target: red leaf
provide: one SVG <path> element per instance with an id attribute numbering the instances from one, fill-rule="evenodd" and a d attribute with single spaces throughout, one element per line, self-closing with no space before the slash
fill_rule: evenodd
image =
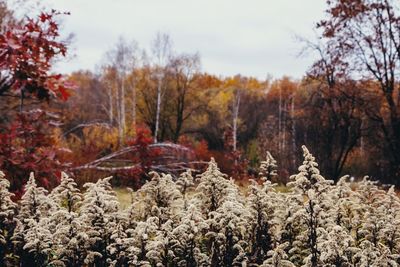
<path id="1" fill-rule="evenodd" d="M 60 85 L 59 90 L 61 94 L 61 98 L 65 101 L 68 100 L 69 96 L 70 98 L 70 93 L 66 90 L 67 89 L 63 87 L 65 86 L 61 86 Z"/>

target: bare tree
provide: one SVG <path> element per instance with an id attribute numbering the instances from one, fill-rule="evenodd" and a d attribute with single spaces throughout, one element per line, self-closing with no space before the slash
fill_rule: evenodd
<path id="1" fill-rule="evenodd" d="M 107 104 L 103 104 L 103 110 L 108 114 L 109 120 L 109 125 L 113 125 L 115 120 L 114 117 L 114 110 L 115 94 L 114 90 L 115 86 L 115 68 L 105 66 L 102 70 L 101 80 L 104 85 L 105 85 L 106 91 L 108 98 L 108 106 Z"/>
<path id="2" fill-rule="evenodd" d="M 155 62 L 156 73 L 157 83 L 157 94 L 156 111 L 156 115 L 154 137 L 154 142 L 157 143 L 157 138 L 159 130 L 160 121 L 160 117 L 162 97 L 162 89 L 165 73 L 171 54 L 171 49 L 172 43 L 169 35 L 164 33 L 158 33 L 152 43 L 152 52 Z"/>
<path id="3" fill-rule="evenodd" d="M 356 146 L 362 135 L 361 121 L 366 104 L 365 97 L 360 93 L 361 87 L 359 83 L 352 79 L 346 68 L 343 68 L 342 62 L 342 55 L 335 50 L 329 42 L 325 44 L 321 43 L 315 44 L 308 42 L 308 45 L 314 50 L 318 52 L 320 59 L 314 63 L 308 74 L 309 78 L 313 79 L 317 85 L 317 91 L 310 103 L 312 107 L 310 112 L 315 113 L 316 109 L 324 112 L 318 112 L 320 119 L 315 131 L 319 134 L 320 142 L 324 143 L 319 150 L 323 159 L 323 166 L 327 174 L 335 181 L 339 178 L 350 153 Z M 326 125 L 321 129 L 320 124 Z"/>
<path id="4" fill-rule="evenodd" d="M 185 121 L 202 105 L 202 101 L 196 101 L 197 104 L 189 103 L 190 99 L 189 97 L 193 90 L 193 83 L 195 80 L 200 67 L 200 60 L 198 54 L 191 55 L 189 54 L 183 54 L 173 57 L 171 60 L 170 67 L 170 71 L 172 82 L 171 88 L 174 92 L 174 96 L 172 100 L 173 108 L 174 128 L 172 129 L 173 141 L 177 142 L 179 138 Z"/>
<path id="5" fill-rule="evenodd" d="M 138 63 L 137 53 L 138 49 L 137 43 L 133 40 L 130 44 L 121 36 L 114 48 L 107 52 L 106 57 L 108 62 L 107 63 L 108 66 L 112 67 L 115 72 L 115 83 L 117 90 L 116 108 L 117 112 L 119 142 L 121 146 L 124 142 L 124 138 L 126 131 L 127 127 L 126 110 L 126 103 L 127 91 L 135 91 L 135 87 L 133 84 L 128 81 L 128 75 L 133 72 L 135 67 Z M 132 109 L 135 110 L 136 102 L 132 102 Z M 110 107 L 111 109 L 112 96 L 110 96 Z M 135 96 L 135 92 L 131 93 Z"/>

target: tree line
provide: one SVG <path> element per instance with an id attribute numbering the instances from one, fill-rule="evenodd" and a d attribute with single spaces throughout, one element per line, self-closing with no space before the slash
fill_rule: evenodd
<path id="1" fill-rule="evenodd" d="M 51 66 L 55 59 L 61 60 L 67 51 L 67 42 L 59 38 L 57 17 L 63 15 L 58 12 L 42 13 L 38 18 L 19 21 L 13 18 L 12 11 L 3 4 L 2 13 L 0 103 L 1 141 L 0 166 L 10 176 L 22 177 L 11 184 L 12 190 L 20 189 L 28 174 L 38 166 L 44 166 L 38 176 L 41 185 L 55 185 L 61 169 L 80 170 L 80 177 L 95 178 L 100 170 L 122 177 L 136 176 L 139 171 L 130 168 L 128 173 L 109 171 L 127 169 L 132 161 L 148 171 L 155 165 L 169 166 L 165 170 L 176 176 L 176 161 L 207 161 L 212 155 L 224 171 L 236 178 L 257 177 L 256 167 L 264 156 L 264 151 L 269 150 L 280 161 L 279 182 L 285 183 L 297 164 L 298 154 L 296 147 L 305 144 L 312 149 L 320 160 L 323 172 L 331 179 L 336 180 L 345 173 L 351 173 L 359 178 L 366 174 L 385 183 L 398 184 L 400 131 L 398 109 L 399 90 L 400 28 L 398 2 L 385 0 L 361 1 L 327 1 L 326 18 L 317 23 L 316 31 L 319 36 L 316 42 L 305 40 L 303 46 L 318 58 L 301 79 L 296 80 L 289 77 L 258 79 L 240 74 L 228 77 L 218 76 L 201 71 L 200 55 L 176 52 L 170 36 L 160 33 L 156 35 L 149 50 L 141 49 L 138 43 L 121 38 L 104 56 L 95 72 L 81 71 L 66 75 L 52 74 Z M 149 145 L 175 143 L 174 152 L 150 151 Z M 117 159 L 106 155 L 119 155 L 133 146 L 141 147 L 134 154 Z M 108 161 L 100 166 L 96 163 L 105 157 Z M 190 154 L 184 147 L 192 149 Z M 140 159 L 148 163 L 139 164 Z"/>

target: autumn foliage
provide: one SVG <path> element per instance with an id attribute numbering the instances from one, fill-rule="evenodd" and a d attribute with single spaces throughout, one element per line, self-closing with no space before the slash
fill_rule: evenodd
<path id="1" fill-rule="evenodd" d="M 400 6 L 395 0 L 327 0 L 326 17 L 315 26 L 320 35 L 317 42 L 305 41 L 306 46 L 319 56 L 301 79 L 268 77 L 264 80 L 240 74 L 224 77 L 201 72 L 200 55 L 176 52 L 168 34 L 157 34 L 150 50 L 142 50 L 135 41 L 129 42 L 122 37 L 106 55 L 96 71 L 79 71 L 65 76 L 53 72 L 53 63 L 67 54 L 67 43 L 61 40 L 57 17 L 67 14 L 55 11 L 43 12 L 36 18 L 30 18 L 0 26 L 0 266 L 289 266 L 398 266 L 400 262 L 400 200 L 395 186 L 386 187 L 386 182 L 400 186 Z M 124 210 L 120 209 L 114 187 L 128 186 L 138 191 L 130 190 L 131 206 Z M 0 4 L 0 20 L 4 9 L 7 4 Z M 303 159 L 297 148 L 302 145 Z M 315 153 L 318 163 L 307 147 Z"/>
<path id="2" fill-rule="evenodd" d="M 68 166 L 59 161 L 59 157 L 66 152 L 55 146 L 55 140 L 51 134 L 53 128 L 50 123 L 48 115 L 44 112 L 39 110 L 34 112 L 18 114 L 14 122 L 10 124 L 7 128 L 0 132 L 0 167 L 9 175 L 11 182 L 10 189 L 18 195 L 22 192 L 23 186 L 26 182 L 30 172 L 35 171 L 37 174 L 37 179 L 40 185 L 46 188 L 52 188 L 59 182 L 58 178 L 61 170 Z"/>
<path id="3" fill-rule="evenodd" d="M 136 129 L 136 133 L 135 137 L 127 141 L 127 145 L 136 147 L 135 152 L 130 154 L 129 159 L 135 164 L 137 164 L 137 167 L 127 172 L 129 179 L 134 181 L 128 181 L 128 184 L 132 184 L 138 186 L 144 183 L 148 178 L 148 174 L 154 162 L 161 152 L 159 149 L 149 147 L 149 145 L 153 144 L 153 139 L 151 135 L 151 131 L 145 126 L 141 126 Z"/>
<path id="4" fill-rule="evenodd" d="M 50 98 L 57 98 L 65 100 L 69 97 L 69 92 L 68 84 L 64 83 L 64 77 L 59 74 L 53 74 L 51 70 L 54 60 L 61 56 L 66 56 L 67 46 L 59 40 L 59 30 L 56 17 L 62 14 L 54 10 L 50 12 L 43 12 L 36 19 L 28 18 L 19 24 L 17 23 L 10 25 L 0 36 L 0 96 L 2 100 L 9 98 L 14 99 L 19 98 L 18 113 L 15 108 L 14 101 L 2 101 L 2 109 L 0 137 L 0 165 L 9 176 L 11 180 L 10 190 L 17 192 L 17 197 L 21 192 L 29 172 L 39 169 L 38 174 L 38 180 L 41 185 L 47 188 L 54 186 L 58 181 L 59 170 L 67 166 L 58 161 L 61 148 L 57 146 L 52 134 L 59 116 L 53 113 L 30 107 L 30 111 L 23 112 L 24 99 L 50 100 Z"/>
<path id="5" fill-rule="evenodd" d="M 398 5 L 393 1 L 368 0 L 352 1 L 327 1 L 326 16 L 315 26 L 320 35 L 318 43 L 306 42 L 307 48 L 317 52 L 318 58 L 301 80 L 288 77 L 260 79 L 239 74 L 225 77 L 202 72 L 199 55 L 174 51 L 169 35 L 158 33 L 150 49 L 144 51 L 134 39 L 131 43 L 122 38 L 105 55 L 96 71 L 81 71 L 65 76 L 52 72 L 53 63 L 67 54 L 67 44 L 60 39 L 58 17 L 65 14 L 55 11 L 43 12 L 37 17 L 6 25 L 0 36 L 0 113 L 2 152 L 1 165 L 9 177 L 18 177 L 11 183 L 11 190 L 21 190 L 20 178 L 37 167 L 47 171 L 38 175 L 39 182 L 52 187 L 59 165 L 68 164 L 68 170 L 79 176 L 79 186 L 89 181 L 94 182 L 100 174 L 113 175 L 115 185 L 129 184 L 139 187 L 148 180 L 150 170 L 176 175 L 186 167 L 200 172 L 209 158 L 214 157 L 223 171 L 237 180 L 258 177 L 256 166 L 265 159 L 267 150 L 280 162 L 279 183 L 285 184 L 298 163 L 299 154 L 296 148 L 303 143 L 311 148 L 320 160 L 320 168 L 330 179 L 337 181 L 343 174 L 354 173 L 356 180 L 366 174 L 385 183 L 399 184 L 400 171 L 399 66 L 400 50 Z M 60 117 L 53 130 L 45 130 L 52 121 L 45 116 L 38 120 L 26 116 L 39 107 Z M 65 147 L 70 153 L 57 153 Z M 70 83 L 77 84 L 72 93 Z"/>
<path id="6" fill-rule="evenodd" d="M 0 96 L 10 91 L 17 91 L 22 97 L 29 94 L 34 96 L 39 99 L 48 99 L 52 96 L 56 96 L 66 100 L 69 95 L 68 89 L 64 83 L 60 74 L 51 74 L 52 61 L 59 56 L 65 56 L 67 51 L 66 45 L 59 41 L 59 29 L 55 17 L 61 14 L 54 10 L 47 13 L 43 13 L 36 19 L 28 18 L 23 25 L 14 25 L 0 36 L 0 71 L 7 74 L 1 79 L 0 90 Z"/>

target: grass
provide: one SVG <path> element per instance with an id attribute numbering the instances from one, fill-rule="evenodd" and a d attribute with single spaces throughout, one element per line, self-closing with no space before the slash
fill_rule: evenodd
<path id="1" fill-rule="evenodd" d="M 120 203 L 120 208 L 123 209 L 124 209 L 130 206 L 131 204 L 131 194 L 127 188 L 123 188 L 117 187 L 119 188 L 114 188 L 114 190 L 118 199 L 118 200 Z"/>

